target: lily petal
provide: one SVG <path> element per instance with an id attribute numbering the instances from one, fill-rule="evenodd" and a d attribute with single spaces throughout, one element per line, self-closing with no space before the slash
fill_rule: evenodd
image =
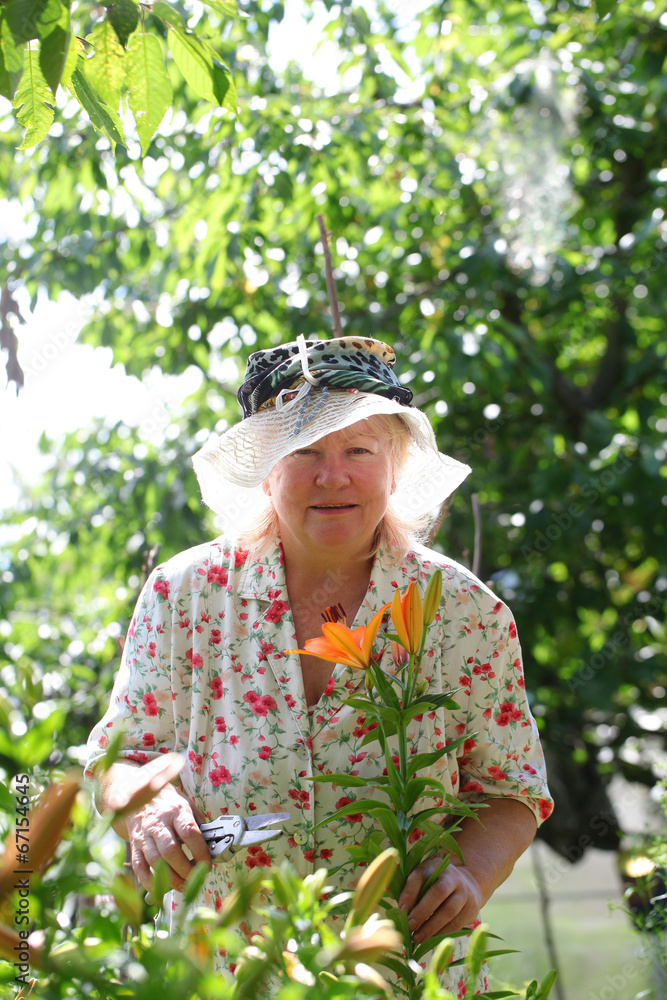
<path id="1" fill-rule="evenodd" d="M 423 606 L 421 594 L 419 589 L 414 582 L 411 582 L 405 595 L 403 608 L 405 620 L 410 642 L 409 651 L 412 653 L 418 653 L 421 643 L 423 627 Z"/>
<path id="2" fill-rule="evenodd" d="M 322 628 L 323 633 L 329 641 L 349 658 L 355 660 L 354 665 L 364 669 L 367 665 L 362 658 L 360 642 L 359 629 L 355 629 L 353 633 L 348 627 L 338 623 L 325 623 Z"/>
<path id="3" fill-rule="evenodd" d="M 370 665 L 372 648 L 386 610 L 390 605 L 388 603 L 383 605 L 373 617 L 366 628 L 361 647 L 362 657 L 367 665 Z"/>
<path id="4" fill-rule="evenodd" d="M 409 649 L 410 641 L 404 617 L 400 592 L 397 588 L 394 593 L 391 609 L 391 618 L 400 642 L 406 649 Z"/>
<path id="5" fill-rule="evenodd" d="M 342 652 L 338 647 L 333 645 L 323 635 L 312 639 L 307 640 L 303 649 L 292 649 L 284 650 L 284 654 L 299 654 L 315 656 L 319 658 L 335 664 L 344 662 L 349 664 L 347 660 L 342 659 Z"/>

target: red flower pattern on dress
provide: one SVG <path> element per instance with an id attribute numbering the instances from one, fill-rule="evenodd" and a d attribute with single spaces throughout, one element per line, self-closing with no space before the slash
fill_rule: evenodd
<path id="1" fill-rule="evenodd" d="M 207 581 L 217 587 L 226 587 L 228 580 L 228 573 L 224 566 L 218 565 L 212 565 L 208 567 L 207 577 Z"/>
<path id="2" fill-rule="evenodd" d="M 343 821 L 351 823 L 360 823 L 363 819 L 363 814 L 359 813 L 349 813 L 343 817 Z M 335 803 L 336 809 L 340 809 L 356 801 L 346 796 L 344 796 Z"/>
<path id="3" fill-rule="evenodd" d="M 157 594 L 161 596 L 165 599 L 167 599 L 169 595 L 170 590 L 170 586 L 169 582 L 165 580 L 157 579 L 153 585 L 153 591 Z"/>
<path id="4" fill-rule="evenodd" d="M 274 600 L 266 613 L 265 618 L 266 621 L 273 624 L 277 624 L 281 619 L 285 612 L 289 611 L 289 605 L 283 600 Z"/>
<path id="5" fill-rule="evenodd" d="M 180 778 L 184 792 L 211 820 L 221 814 L 261 814 L 280 807 L 291 814 L 275 850 L 288 858 L 302 876 L 321 863 L 334 870 L 349 858 L 345 847 L 366 838 L 378 828 L 373 815 L 354 812 L 334 823 L 335 833 L 322 828 L 303 845 L 293 835 L 342 804 L 358 810 L 340 785 L 310 784 L 311 775 L 341 771 L 379 777 L 385 764 L 375 745 L 360 745 L 372 727 L 362 713 L 342 708 L 341 700 L 358 692 L 364 675 L 339 664 L 325 685 L 323 707 L 310 737 L 299 667 L 281 652 L 296 645 L 283 565 L 277 550 L 257 557 L 220 539 L 175 557 L 154 573 L 138 602 L 128 634 L 125 660 L 108 715 L 93 733 L 97 758 L 122 726 L 126 742 L 121 752 L 140 762 L 173 748 L 189 758 Z M 443 782 L 448 792 L 469 801 L 490 795 L 519 796 L 542 820 L 551 810 L 523 685 L 519 648 L 506 607 L 443 556 L 421 550 L 397 562 L 390 552 L 378 554 L 364 607 L 365 620 L 414 578 L 424 586 L 434 565 L 442 566 L 447 596 L 447 614 L 436 618 L 429 637 L 428 679 L 434 694 L 457 688 L 455 708 L 443 708 L 415 717 L 407 733 L 410 759 L 434 749 L 438 743 L 463 734 L 466 744 L 422 773 Z M 213 865 L 198 901 L 209 906 L 226 895 L 247 868 L 269 866 L 272 855 L 260 847 L 249 854 L 243 850 L 223 865 Z M 348 868 L 330 877 L 336 892 L 350 887 Z M 460 973 L 444 977 L 454 995 Z M 216 968 L 222 970 L 230 961 L 216 958 Z M 259 929 L 249 917 L 251 932 Z"/>
<path id="6" fill-rule="evenodd" d="M 495 717 L 496 725 L 503 727 L 512 722 L 520 721 L 523 717 L 522 713 L 511 701 L 506 701 L 501 704 L 499 713 Z"/>
<path id="7" fill-rule="evenodd" d="M 268 854 L 264 851 L 260 845 L 251 845 L 246 852 L 245 864 L 248 868 L 263 867 L 271 867 L 271 860 Z"/>
<path id="8" fill-rule="evenodd" d="M 148 692 L 143 695 L 142 700 L 145 714 L 148 716 L 156 716 L 159 714 L 159 710 L 154 693 Z"/>
<path id="9" fill-rule="evenodd" d="M 252 713 L 258 716 L 266 717 L 269 711 L 273 711 L 277 709 L 277 703 L 273 697 L 266 695 L 260 696 L 254 691 L 250 690 L 243 695 L 243 701 L 248 704 Z"/>
<path id="10" fill-rule="evenodd" d="M 222 765 L 209 772 L 209 778 L 213 786 L 216 787 L 221 784 L 228 785 L 231 783 L 231 775 L 228 769 Z"/>
<path id="11" fill-rule="evenodd" d="M 194 652 L 192 648 L 191 648 L 185 652 L 185 658 L 189 661 L 193 669 L 200 669 L 203 665 L 203 657 L 199 654 Z"/>

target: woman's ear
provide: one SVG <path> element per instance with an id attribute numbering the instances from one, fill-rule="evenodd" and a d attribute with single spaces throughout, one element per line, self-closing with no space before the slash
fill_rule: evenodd
<path id="1" fill-rule="evenodd" d="M 268 479 L 267 479 L 263 481 L 262 485 L 262 489 L 264 493 L 268 496 L 271 496 L 270 484 Z"/>

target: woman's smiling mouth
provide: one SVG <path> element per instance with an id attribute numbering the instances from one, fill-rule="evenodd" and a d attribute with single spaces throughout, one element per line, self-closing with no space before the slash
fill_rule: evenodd
<path id="1" fill-rule="evenodd" d="M 356 504 L 323 504 L 319 505 L 312 505 L 311 509 L 319 511 L 343 511 L 352 509 L 356 507 Z"/>

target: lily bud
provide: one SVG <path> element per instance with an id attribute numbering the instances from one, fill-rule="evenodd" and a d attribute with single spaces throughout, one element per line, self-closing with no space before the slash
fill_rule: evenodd
<path id="1" fill-rule="evenodd" d="M 389 848 L 376 857 L 369 865 L 362 875 L 357 886 L 350 915 L 351 922 L 357 924 L 363 923 L 371 914 L 381 899 L 389 882 L 397 867 L 399 856 L 395 848 Z"/>
<path id="2" fill-rule="evenodd" d="M 374 679 L 370 671 L 366 671 L 365 678 L 365 688 L 367 693 L 370 695 L 374 687 Z"/>
<path id="3" fill-rule="evenodd" d="M 420 592 L 415 583 L 411 581 L 405 594 L 402 598 L 399 591 L 395 591 L 391 609 L 391 617 L 400 642 L 410 654 L 418 653 L 421 645 L 423 628 L 423 606 Z"/>
<path id="4" fill-rule="evenodd" d="M 340 951 L 336 954 L 336 959 L 344 961 L 375 961 L 386 953 L 400 951 L 402 944 L 401 936 L 391 921 L 373 916 L 362 926 L 356 926 L 349 929 L 346 933 Z"/>
<path id="5" fill-rule="evenodd" d="M 417 685 L 415 690 L 415 694 L 418 698 L 423 696 L 428 690 L 429 684 L 426 679 L 422 679 Z"/>
<path id="6" fill-rule="evenodd" d="M 432 623 L 438 610 L 442 596 L 442 573 L 440 569 L 437 569 L 430 578 L 426 590 L 424 597 L 424 624 L 429 625 Z"/>
<path id="7" fill-rule="evenodd" d="M 441 975 L 449 965 L 452 960 L 455 948 L 455 941 L 451 938 L 446 938 L 438 944 L 433 953 L 430 964 L 430 970 L 437 975 Z"/>
<path id="8" fill-rule="evenodd" d="M 394 662 L 397 668 L 400 669 L 406 664 L 409 658 L 409 655 L 406 649 L 398 643 L 392 640 L 391 645 L 391 654 Z"/>

